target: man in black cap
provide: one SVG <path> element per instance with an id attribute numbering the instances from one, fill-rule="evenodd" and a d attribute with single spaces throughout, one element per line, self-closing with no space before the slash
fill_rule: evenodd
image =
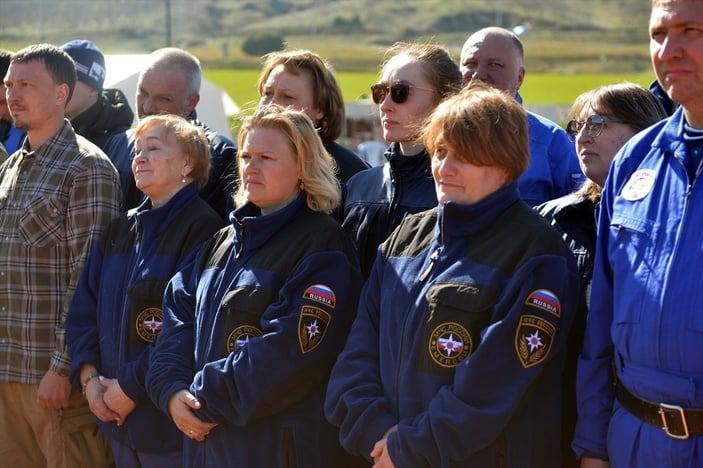
<path id="1" fill-rule="evenodd" d="M 62 45 L 61 49 L 74 59 L 78 81 L 73 94 L 66 107 L 65 114 L 74 128 L 75 132 L 86 138 L 98 146 L 110 157 L 108 150 L 110 138 L 114 135 L 123 132 L 132 126 L 134 114 L 129 105 L 127 98 L 120 89 L 102 89 L 106 73 L 104 56 L 97 46 L 92 42 L 87 40 L 73 40 Z M 127 175 L 130 179 L 133 175 L 130 170 Z"/>

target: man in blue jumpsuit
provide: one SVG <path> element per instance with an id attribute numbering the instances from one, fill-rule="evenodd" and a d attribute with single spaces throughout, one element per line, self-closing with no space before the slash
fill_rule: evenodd
<path id="1" fill-rule="evenodd" d="M 574 145 L 569 140 L 564 130 L 555 123 L 544 117 L 528 111 L 528 125 L 530 152 L 530 162 L 527 170 L 519 177 L 518 184 L 521 198 L 531 206 L 536 206 L 546 201 L 566 195 L 574 191 L 586 180 L 580 168 Z M 519 93 L 526 71 L 524 65 L 524 49 L 521 40 L 511 31 L 498 27 L 487 27 L 473 33 L 466 41 L 462 49 L 460 61 L 460 68 L 464 85 L 473 80 L 480 80 L 515 97 L 522 104 L 522 98 Z"/>
<path id="2" fill-rule="evenodd" d="M 650 52 L 657 79 L 670 98 L 681 105 L 670 118 L 655 125 L 631 139 L 616 157 L 603 191 L 598 231 L 592 299 L 583 352 L 579 363 L 577 387 L 579 416 L 573 448 L 582 459 L 582 467 L 703 466 L 703 293 L 698 280 L 703 269 L 703 240 L 701 233 L 703 210 L 703 181 L 699 181 L 703 152 L 703 0 L 653 0 L 650 21 Z"/>

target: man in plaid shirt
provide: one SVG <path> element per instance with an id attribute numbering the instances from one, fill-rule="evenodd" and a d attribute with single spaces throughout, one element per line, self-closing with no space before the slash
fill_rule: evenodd
<path id="1" fill-rule="evenodd" d="M 76 79 L 74 63 L 70 57 L 54 45 L 41 44 L 27 47 L 14 55 L 4 80 L 7 100 L 15 126 L 28 132 L 24 145 L 0 166 L 0 459 L 3 466 L 46 466 L 50 467 L 107 466 L 111 456 L 109 449 L 95 428 L 95 421 L 80 393 L 73 391 L 67 377 L 70 359 L 66 352 L 63 326 L 67 310 L 83 265 L 92 244 L 110 220 L 118 214 L 121 196 L 117 172 L 108 159 L 97 147 L 75 134 L 69 122 L 64 119 L 64 108 L 71 95 Z"/>

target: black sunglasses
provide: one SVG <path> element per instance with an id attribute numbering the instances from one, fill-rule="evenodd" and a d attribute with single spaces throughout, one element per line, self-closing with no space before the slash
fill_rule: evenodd
<path id="1" fill-rule="evenodd" d="M 588 136 L 592 138 L 596 138 L 601 134 L 607 123 L 624 123 L 624 122 L 617 120 L 605 118 L 598 114 L 593 114 L 584 121 L 572 120 L 568 122 L 566 129 L 567 136 L 569 137 L 570 141 L 575 142 L 578 134 L 583 128 L 585 125 Z"/>
<path id="2" fill-rule="evenodd" d="M 399 82 L 391 85 L 384 83 L 378 83 L 371 86 L 372 100 L 377 104 L 381 104 L 389 93 L 392 101 L 397 104 L 401 104 L 407 101 L 409 96 L 410 88 L 432 91 L 431 89 L 418 87 L 407 83 Z"/>

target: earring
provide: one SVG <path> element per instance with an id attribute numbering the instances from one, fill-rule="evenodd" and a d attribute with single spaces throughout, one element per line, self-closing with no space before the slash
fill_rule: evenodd
<path id="1" fill-rule="evenodd" d="M 186 177 L 185 172 L 182 176 L 182 179 L 181 181 L 184 185 L 187 181 L 186 182 Z"/>

